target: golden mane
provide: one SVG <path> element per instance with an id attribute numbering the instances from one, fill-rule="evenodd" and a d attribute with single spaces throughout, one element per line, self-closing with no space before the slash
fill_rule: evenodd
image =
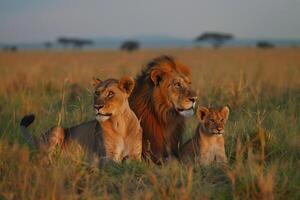
<path id="1" fill-rule="evenodd" d="M 158 162 L 162 160 L 167 159 L 170 154 L 177 156 L 181 141 L 181 136 L 185 128 L 184 117 L 178 114 L 170 103 L 167 103 L 165 99 L 160 95 L 156 93 L 153 93 L 155 85 L 151 79 L 151 72 L 154 70 L 159 70 L 165 74 L 164 78 L 168 78 L 170 74 L 176 73 L 190 78 L 191 75 L 190 68 L 178 62 L 169 56 L 161 56 L 151 61 L 145 66 L 140 75 L 137 76 L 136 81 L 136 85 L 129 99 L 130 106 L 140 120 L 143 131 L 143 156 L 146 157 L 150 156 L 154 162 Z M 167 90 L 167 87 L 162 90 Z M 149 150 L 149 144 L 151 145 Z"/>

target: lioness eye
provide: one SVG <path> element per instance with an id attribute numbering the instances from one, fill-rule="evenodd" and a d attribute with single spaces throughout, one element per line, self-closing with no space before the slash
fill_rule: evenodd
<path id="1" fill-rule="evenodd" d="M 111 90 L 108 94 L 108 98 L 111 98 L 115 95 L 114 94 Z"/>
<path id="2" fill-rule="evenodd" d="M 95 96 L 99 96 L 100 94 L 100 92 L 99 91 L 95 91 Z"/>
<path id="3" fill-rule="evenodd" d="M 181 84 L 180 83 L 176 83 L 173 85 L 177 88 L 180 88 L 181 86 Z"/>

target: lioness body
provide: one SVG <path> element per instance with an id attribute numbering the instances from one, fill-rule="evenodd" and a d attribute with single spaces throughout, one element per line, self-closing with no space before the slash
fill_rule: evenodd
<path id="1" fill-rule="evenodd" d="M 137 77 L 136 81 L 137 83 L 129 100 L 130 106 L 137 116 L 141 121 L 141 125 L 143 129 L 143 154 L 144 158 L 149 158 L 154 162 L 159 163 L 169 158 L 169 156 L 174 156 L 178 157 L 179 148 L 181 144 L 182 135 L 185 129 L 185 116 L 193 115 L 193 108 L 195 104 L 196 96 L 195 92 L 191 88 L 191 77 L 190 68 L 167 56 L 162 56 L 153 60 L 147 64 L 141 74 Z"/>
<path id="2" fill-rule="evenodd" d="M 115 122 L 113 123 L 107 120 L 102 123 L 103 136 L 106 153 L 108 157 L 116 161 L 122 161 L 123 159 L 128 157 L 132 159 L 138 160 L 141 158 L 142 146 L 142 130 L 140 126 L 139 127 L 139 122 L 134 113 L 130 110 L 125 110 L 120 118 L 120 116 L 111 117 L 111 121 Z M 137 125 L 138 122 L 138 127 Z"/>
<path id="3" fill-rule="evenodd" d="M 33 139 L 26 127 L 30 125 L 34 120 L 33 116 L 24 117 L 21 123 L 21 132 L 29 142 L 33 142 L 37 147 L 50 149 L 57 146 L 67 149 L 70 144 L 75 142 L 89 153 L 96 154 L 102 158 L 106 158 L 114 161 L 119 162 L 126 158 L 136 159 L 139 160 L 141 156 L 142 146 L 142 130 L 139 122 L 133 111 L 130 108 L 128 102 L 128 98 L 134 86 L 134 79 L 126 77 L 118 81 L 114 79 L 110 79 L 103 81 L 96 79 L 94 81 L 95 90 L 94 99 L 94 109 L 96 113 L 96 119 L 70 128 L 54 127 L 41 136 L 39 140 Z"/>
<path id="4" fill-rule="evenodd" d="M 204 107 L 200 107 L 197 111 L 197 116 L 200 122 L 196 130 L 196 132 L 192 139 L 185 143 L 185 144 L 182 148 L 180 157 L 183 162 L 190 162 L 188 161 L 196 162 L 202 165 L 206 166 L 214 162 L 221 163 L 227 163 L 227 158 L 225 153 L 224 138 L 223 136 L 225 124 L 229 115 L 229 111 L 228 107 L 224 107 L 223 109 L 219 111 L 213 110 L 209 110 Z"/>

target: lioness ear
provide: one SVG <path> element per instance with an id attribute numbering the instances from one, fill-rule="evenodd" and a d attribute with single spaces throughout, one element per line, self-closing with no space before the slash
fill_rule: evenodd
<path id="1" fill-rule="evenodd" d="M 225 119 L 227 120 L 229 116 L 229 108 L 226 106 L 222 108 L 220 112 L 221 112 Z"/>
<path id="2" fill-rule="evenodd" d="M 101 83 L 102 81 L 98 78 L 93 77 L 92 84 L 94 87 L 95 87 Z"/>
<path id="3" fill-rule="evenodd" d="M 155 69 L 151 71 L 150 77 L 153 82 L 155 86 L 159 85 L 159 84 L 162 79 L 162 72 L 160 70 L 156 69 Z"/>
<path id="4" fill-rule="evenodd" d="M 209 111 L 206 107 L 202 106 L 200 106 L 197 108 L 196 115 L 197 117 L 200 122 L 202 122 L 209 112 Z"/>
<path id="5" fill-rule="evenodd" d="M 133 90 L 135 85 L 135 81 L 132 77 L 126 76 L 127 77 L 122 77 L 124 78 L 120 79 L 119 84 L 120 89 L 124 91 L 129 95 L 131 94 Z"/>

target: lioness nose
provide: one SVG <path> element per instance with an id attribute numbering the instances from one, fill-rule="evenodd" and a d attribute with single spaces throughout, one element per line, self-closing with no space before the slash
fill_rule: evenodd
<path id="1" fill-rule="evenodd" d="M 218 127 L 217 130 L 220 131 L 223 129 L 220 127 Z"/>
<path id="2" fill-rule="evenodd" d="M 194 103 L 196 101 L 197 97 L 191 97 L 188 99 Z"/>

